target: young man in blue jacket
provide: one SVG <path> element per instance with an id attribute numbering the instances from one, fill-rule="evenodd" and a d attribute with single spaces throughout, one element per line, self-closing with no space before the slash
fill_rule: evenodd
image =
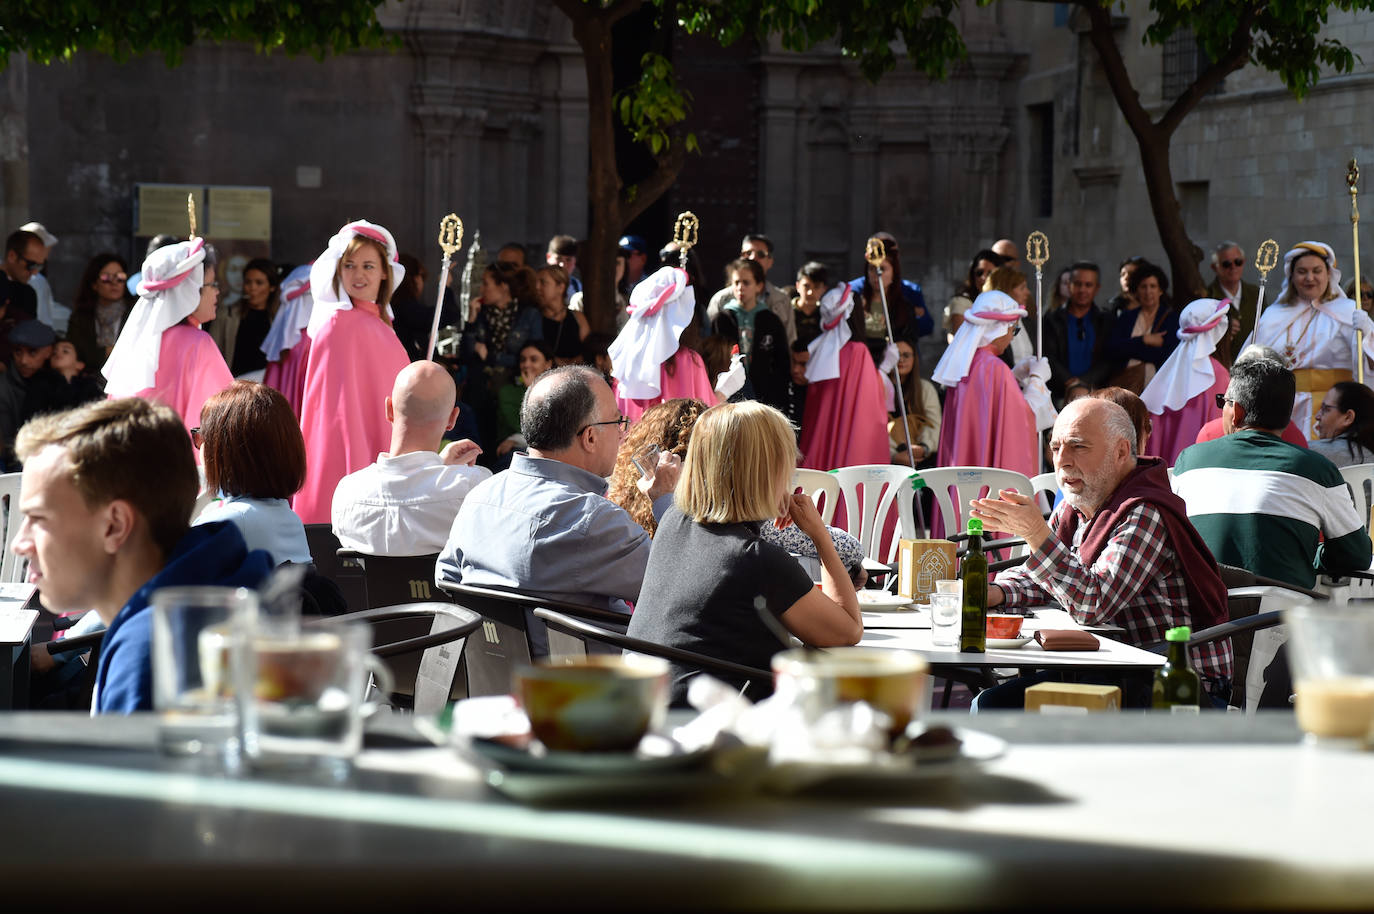
<path id="1" fill-rule="evenodd" d="M 15 449 L 25 468 L 19 503 L 25 519 L 11 548 L 29 561 L 28 581 L 37 585 L 43 605 L 54 613 L 93 609 L 108 627 L 100 655 L 94 699 L 96 713 L 152 710 L 150 593 L 162 587 L 191 585 L 258 586 L 271 568 L 267 552 L 248 551 L 239 530 L 228 522 L 189 527 L 199 483 L 190 439 L 179 416 L 168 407 L 138 398 L 98 401 L 73 410 L 34 418 L 20 430 Z"/>

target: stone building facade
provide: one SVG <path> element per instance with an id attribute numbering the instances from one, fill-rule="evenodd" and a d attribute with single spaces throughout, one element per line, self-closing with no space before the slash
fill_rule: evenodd
<path id="1" fill-rule="evenodd" d="M 401 41 L 398 50 L 361 52 L 325 60 L 258 55 L 239 46 L 196 46 L 175 71 L 154 57 L 120 64 L 89 54 L 46 68 L 15 59 L 0 79 L 0 215 L 8 227 L 36 217 L 62 238 L 48 270 L 64 301 L 88 255 L 110 248 L 140 258 L 140 242 L 131 237 L 133 187 L 140 182 L 258 185 L 273 188 L 272 257 L 282 261 L 308 260 L 341 223 L 362 216 L 392 227 L 401 245 L 437 267 L 435 228 L 441 215 L 456 210 L 490 248 L 509 239 L 537 243 L 557 232 L 581 233 L 586 224 L 586 83 L 569 24 L 552 4 L 535 0 L 410 0 L 383 8 L 384 23 Z M 712 53 L 679 38 L 674 55 L 697 104 L 693 124 L 704 144 L 667 197 L 634 226 L 654 246 L 668 239 L 674 212 L 692 207 L 702 219 L 708 284 L 745 230 L 763 229 L 778 243 L 773 280 L 783 285 L 804 260 L 820 259 L 846 278 L 859 274 L 865 236 L 881 227 L 900 238 L 906 275 L 924 284 L 931 309 L 941 311 L 976 250 L 1003 236 L 1021 240 L 1034 228 L 1050 236 L 1053 269 L 1084 257 L 1111 267 L 1129 253 L 1162 260 L 1134 145 L 1072 6 L 1008 1 L 957 12 L 970 53 L 945 82 L 931 82 L 904 63 L 874 86 L 832 48 L 801 54 L 743 46 Z M 1251 254 L 1258 239 L 1274 237 L 1283 248 L 1306 236 L 1329 240 L 1345 260 L 1350 240 L 1344 164 L 1374 146 L 1363 104 L 1374 74 L 1328 78 L 1300 104 L 1271 75 L 1246 69 L 1233 75 L 1186 120 L 1173 141 L 1173 166 L 1191 236 L 1205 250 L 1223 236 L 1238 239 Z M 1159 112 L 1189 64 L 1189 48 L 1143 46 L 1147 0 L 1128 0 L 1117 16 L 1118 40 L 1143 99 Z M 1374 16 L 1333 14 L 1327 32 L 1374 61 Z M 938 346 L 924 353 L 928 373 Z"/>

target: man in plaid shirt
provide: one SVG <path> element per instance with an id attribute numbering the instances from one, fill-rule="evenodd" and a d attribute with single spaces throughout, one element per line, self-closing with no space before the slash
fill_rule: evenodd
<path id="1" fill-rule="evenodd" d="M 1141 647 L 1161 643 L 1168 628 L 1189 624 L 1195 631 L 1226 620 L 1226 591 L 1211 553 L 1188 521 L 1183 504 L 1170 490 L 1165 465 L 1156 458 L 1137 458 L 1134 426 L 1124 408 L 1104 400 L 1085 398 L 1072 402 L 1059 416 L 1050 439 L 1057 479 L 1065 499 L 1046 523 L 1032 497 L 1003 489 L 997 497 L 972 501 L 973 516 L 983 519 L 989 528 L 1024 538 L 1032 551 L 1023 566 L 1000 575 L 989 588 L 988 605 L 1059 605 L 1081 624 L 1117 624 L 1126 630 L 1123 640 Z M 1227 639 L 1194 649 L 1192 659 L 1208 693 L 1223 706 L 1229 694 L 1233 652 Z"/>

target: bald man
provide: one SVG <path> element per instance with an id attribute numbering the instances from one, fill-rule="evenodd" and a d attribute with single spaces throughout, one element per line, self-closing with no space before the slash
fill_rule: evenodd
<path id="1" fill-rule="evenodd" d="M 343 547 L 374 555 L 403 556 L 430 555 L 440 551 L 463 500 L 474 485 L 491 476 L 489 470 L 473 465 L 482 449 L 469 439 L 451 443 L 439 453 L 444 433 L 454 427 L 459 414 L 455 384 L 445 369 L 432 361 L 415 361 L 397 375 L 391 395 L 385 398 L 385 413 L 393 428 L 389 451 L 379 454 L 375 463 L 341 479 L 333 495 L 331 516 L 334 531 Z"/>
<path id="2" fill-rule="evenodd" d="M 1003 238 L 994 243 L 991 250 L 1006 259 L 1002 265 L 1016 269 L 1020 269 L 1021 252 L 1019 246 L 1013 240 Z"/>
<path id="3" fill-rule="evenodd" d="M 1001 574 L 988 589 L 988 607 L 1052 605 L 1065 609 L 1081 625 L 1121 625 L 1121 640 L 1140 646 L 1160 644 L 1169 628 L 1187 625 L 1196 631 L 1227 620 L 1227 595 L 1214 558 L 1189 520 L 1184 503 L 1171 489 L 1166 465 L 1157 457 L 1135 457 L 1136 429 L 1125 409 L 1107 400 L 1086 398 L 1070 402 L 1055 422 L 1050 445 L 1063 502 L 1046 522 L 1032 496 L 1008 490 L 971 502 L 973 516 L 984 520 L 988 528 L 1024 538 L 1031 551 L 1024 565 Z M 1232 658 L 1230 643 L 1224 639 L 1192 650 L 1192 660 L 1208 694 L 1223 708 L 1229 695 Z M 979 707 L 998 707 L 1007 696 L 1018 702 L 1020 693 L 999 686 L 1001 694 L 980 699 Z"/>

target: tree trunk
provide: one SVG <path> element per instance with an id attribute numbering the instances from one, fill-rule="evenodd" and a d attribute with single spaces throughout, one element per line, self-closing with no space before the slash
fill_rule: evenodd
<path id="1" fill-rule="evenodd" d="M 1142 105 L 1115 41 L 1110 9 L 1090 0 L 1080 4 L 1089 16 L 1091 27 L 1089 36 L 1097 52 L 1117 104 L 1137 142 L 1149 200 L 1161 243 L 1170 262 L 1175 300 L 1180 307 L 1206 290 L 1199 267 L 1204 252 L 1189 238 L 1176 195 L 1170 160 L 1171 139 L 1179 123 L 1226 75 L 1245 65 L 1252 40 L 1249 32 L 1257 11 L 1253 3 L 1241 9 L 1229 49 L 1219 60 L 1212 62 L 1174 102 L 1158 122 L 1152 120 Z"/>
<path id="2" fill-rule="evenodd" d="M 589 227 L 580 249 L 579 264 L 583 282 L 583 309 L 594 332 L 615 332 L 615 250 L 623 228 L 663 194 L 674 183 L 685 159 L 685 147 L 681 138 L 675 138 L 667 151 L 657 157 L 656 171 L 627 194 L 620 178 L 615 152 L 615 121 L 612 31 L 614 23 L 642 5 L 641 0 L 623 0 L 605 7 L 576 0 L 556 0 L 558 7 L 572 20 L 574 37 L 582 51 L 588 87 L 588 183 Z"/>

